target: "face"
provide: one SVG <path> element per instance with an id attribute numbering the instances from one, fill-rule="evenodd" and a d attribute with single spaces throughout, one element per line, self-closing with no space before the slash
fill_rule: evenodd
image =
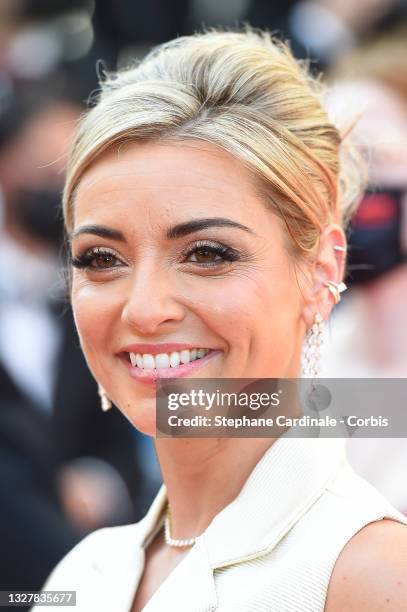
<path id="1" fill-rule="evenodd" d="M 304 299 L 298 283 L 294 262 L 287 250 L 283 222 L 269 210 L 257 194 L 249 175 L 241 163 L 215 146 L 195 143 L 158 144 L 133 144 L 99 158 L 86 172 L 80 181 L 74 202 L 74 224 L 71 236 L 73 262 L 72 305 L 82 347 L 90 370 L 115 404 L 138 429 L 151 435 L 155 434 L 155 381 L 159 375 L 221 378 L 298 377 L 301 349 L 305 328 L 303 315 Z"/>

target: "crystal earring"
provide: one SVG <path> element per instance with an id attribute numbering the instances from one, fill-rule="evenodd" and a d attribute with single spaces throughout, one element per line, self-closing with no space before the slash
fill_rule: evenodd
<path id="1" fill-rule="evenodd" d="M 321 347 L 323 343 L 324 323 L 323 319 L 319 312 L 316 312 L 314 318 L 314 322 L 307 334 L 305 344 L 303 355 L 303 377 L 319 377 L 320 371 Z"/>
<path id="2" fill-rule="evenodd" d="M 106 392 L 100 384 L 98 386 L 98 393 L 101 400 L 101 410 L 105 412 L 112 408 L 112 403 L 110 399 L 108 397 Z"/>

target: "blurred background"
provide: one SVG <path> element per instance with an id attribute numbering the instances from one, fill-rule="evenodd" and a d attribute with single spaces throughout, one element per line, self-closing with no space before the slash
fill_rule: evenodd
<path id="1" fill-rule="evenodd" d="M 323 354 L 323 377 L 407 377 L 407 1 L 395 0 L 172 0 L 92 0 L 0 0 L 0 279 L 0 590 L 39 590 L 54 565 L 86 534 L 99 527 L 137 521 L 146 511 L 161 482 L 151 441 L 133 430 L 118 410 L 102 413 L 96 386 L 81 354 L 64 281 L 63 231 L 60 203 L 66 155 L 76 122 L 97 84 L 100 69 L 111 70 L 145 54 L 153 45 L 207 26 L 237 27 L 244 23 L 267 28 L 289 41 L 296 57 L 309 59 L 315 73 L 322 71 L 333 87 L 328 102 L 332 115 L 349 113 L 349 125 L 360 116 L 354 131 L 369 159 L 370 175 L 368 189 L 352 220 L 349 233 L 348 291 L 334 312 Z M 349 451 L 354 467 L 380 489 L 402 511 L 407 513 L 407 446 L 403 439 L 350 440 Z"/>

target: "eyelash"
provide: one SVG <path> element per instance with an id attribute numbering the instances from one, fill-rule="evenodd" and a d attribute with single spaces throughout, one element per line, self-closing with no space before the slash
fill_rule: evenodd
<path id="1" fill-rule="evenodd" d="M 213 268 L 218 266 L 227 262 L 231 263 L 238 260 L 240 256 L 236 250 L 219 243 L 214 243 L 206 241 L 199 241 L 181 254 L 186 258 L 197 252 L 205 250 L 222 258 L 222 261 L 208 263 L 190 262 L 201 268 Z M 120 266 L 115 265 L 104 268 L 100 267 L 91 266 L 91 264 L 97 257 L 110 257 L 119 260 L 113 250 L 101 247 L 95 247 L 90 249 L 81 255 L 71 258 L 71 265 L 78 269 L 88 269 L 96 271 L 110 270 Z"/>

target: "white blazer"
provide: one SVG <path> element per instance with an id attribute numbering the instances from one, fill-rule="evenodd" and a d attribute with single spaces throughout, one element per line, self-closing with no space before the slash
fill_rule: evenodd
<path id="1" fill-rule="evenodd" d="M 144 608 L 146 612 L 323 612 L 330 578 L 336 560 L 347 541 L 366 524 L 387 517 L 407 524 L 407 518 L 392 507 L 368 482 L 356 475 L 347 461 L 345 439 L 294 439 L 281 437 L 268 449 L 254 469 L 236 499 L 217 515 L 189 552 L 161 585 Z M 85 538 L 57 566 L 44 586 L 45 590 L 73 590 L 77 592 L 76 612 L 129 612 L 144 566 L 144 548 L 153 537 L 160 526 L 166 503 L 166 489 L 162 486 L 147 515 L 137 524 L 98 530 Z M 46 607 L 56 612 L 61 608 Z"/>

